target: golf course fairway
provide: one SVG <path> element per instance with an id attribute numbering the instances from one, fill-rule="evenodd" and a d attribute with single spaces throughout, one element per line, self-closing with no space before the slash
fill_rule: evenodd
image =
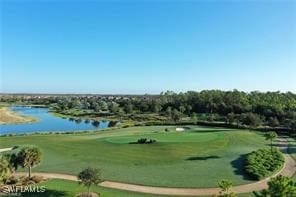
<path id="1" fill-rule="evenodd" d="M 261 134 L 254 131 L 191 126 L 183 131 L 176 131 L 176 127 L 170 126 L 148 126 L 146 127 L 135 127 L 115 129 L 88 133 L 64 134 L 38 134 L 23 136 L 12 136 L 0 137 L 0 141 L 1 147 L 6 147 L 32 145 L 38 146 L 41 150 L 43 155 L 41 165 L 33 169 L 33 171 L 44 172 L 66 173 L 75 175 L 84 168 L 89 166 L 98 168 L 100 169 L 103 180 L 107 180 L 144 185 L 168 187 L 217 187 L 217 182 L 222 179 L 227 179 L 233 181 L 234 185 L 246 184 L 252 182 L 246 175 L 243 170 L 243 155 L 268 145 Z M 135 143 L 139 138 L 144 138 L 156 140 L 156 143 L 146 144 L 139 144 Z"/>

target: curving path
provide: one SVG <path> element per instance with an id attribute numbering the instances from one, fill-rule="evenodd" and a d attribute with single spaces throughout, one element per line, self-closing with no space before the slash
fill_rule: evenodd
<path id="1" fill-rule="evenodd" d="M 105 181 L 99 184 L 99 185 L 104 187 L 117 189 L 138 192 L 154 194 L 163 195 L 169 195 L 192 196 L 201 196 L 214 195 L 219 193 L 220 189 L 218 188 L 172 188 L 160 187 L 146 186 L 133 184 L 123 183 L 111 181 Z M 296 161 L 287 153 L 288 145 L 288 141 L 283 138 L 279 138 L 278 142 L 284 154 L 285 159 L 285 163 L 283 167 L 279 172 L 272 176 L 272 177 L 276 176 L 280 174 L 286 176 L 291 176 L 296 173 Z M 266 179 L 256 182 L 248 184 L 236 186 L 232 187 L 232 191 L 236 193 L 247 193 L 260 190 L 267 188 L 267 183 L 271 177 L 266 178 Z M 47 178 L 52 179 L 50 178 L 63 179 L 68 180 L 77 181 L 77 177 L 72 175 L 53 173 L 34 173 L 34 175 L 38 175 Z M 19 175 L 24 175 L 27 173 L 16 173 Z"/>

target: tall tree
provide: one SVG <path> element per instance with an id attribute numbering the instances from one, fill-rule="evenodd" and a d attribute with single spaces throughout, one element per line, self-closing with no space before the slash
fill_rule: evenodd
<path id="1" fill-rule="evenodd" d="M 20 165 L 24 168 L 28 168 L 28 174 L 29 178 L 31 178 L 31 174 L 32 168 L 33 168 L 40 164 L 41 160 L 41 156 L 42 154 L 39 148 L 35 147 L 26 147 L 22 149 L 21 150 L 18 155 L 19 161 L 20 161 Z"/>
<path id="2" fill-rule="evenodd" d="M 100 173 L 99 169 L 88 167 L 80 172 L 77 177 L 78 177 L 79 183 L 85 185 L 88 189 L 88 196 L 90 196 L 90 189 L 91 185 L 95 185 L 99 183 L 101 181 L 100 177 Z"/>
<path id="3" fill-rule="evenodd" d="M 273 131 L 271 132 L 269 132 L 265 134 L 265 138 L 266 140 L 270 140 L 270 146 L 272 152 L 273 141 L 277 138 L 277 133 Z"/>

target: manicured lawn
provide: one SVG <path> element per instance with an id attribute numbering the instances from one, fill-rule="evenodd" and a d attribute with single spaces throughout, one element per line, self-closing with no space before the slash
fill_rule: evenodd
<path id="1" fill-rule="evenodd" d="M 45 186 L 46 188 L 46 192 L 42 193 L 26 193 L 21 195 L 24 197 L 41 197 L 39 196 L 46 197 L 73 197 L 82 192 L 86 192 L 87 188 L 82 185 L 78 185 L 78 183 L 77 182 L 64 180 L 53 179 L 43 183 L 38 184 L 41 186 Z M 90 191 L 94 192 L 99 193 L 101 197 L 155 197 L 158 195 L 154 195 L 123 191 L 119 190 L 109 189 L 97 186 L 92 186 Z"/>
<path id="2" fill-rule="evenodd" d="M 76 174 L 82 169 L 88 166 L 97 167 L 101 169 L 103 179 L 155 186 L 186 187 L 216 187 L 219 180 L 226 179 L 233 181 L 234 185 L 242 184 L 252 182 L 244 174 L 242 170 L 242 162 L 241 155 L 245 154 L 267 145 L 263 137 L 258 133 L 245 130 L 227 130 L 211 128 L 193 127 L 189 130 L 184 132 L 176 132 L 174 127 L 154 126 L 152 127 L 137 127 L 97 132 L 98 133 L 69 135 L 64 134 L 54 135 L 42 135 L 11 137 L 1 137 L 0 140 L 1 147 L 7 147 L 17 145 L 33 144 L 41 148 L 44 156 L 42 164 L 32 171 L 56 172 Z M 155 144 L 128 144 L 144 137 L 157 140 Z M 169 128 L 171 132 L 164 132 L 165 128 Z"/>

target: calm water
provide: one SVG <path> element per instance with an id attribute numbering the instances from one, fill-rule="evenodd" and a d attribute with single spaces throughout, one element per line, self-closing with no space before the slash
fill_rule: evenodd
<path id="1" fill-rule="evenodd" d="M 37 132 L 63 131 L 69 131 L 90 130 L 107 128 L 110 122 L 106 121 L 96 122 L 91 121 L 79 120 L 72 120 L 60 118 L 55 116 L 48 112 L 47 108 L 22 107 L 16 106 L 18 107 L 11 107 L 12 110 L 22 114 L 31 116 L 36 117 L 40 120 L 38 122 L 30 123 L 18 124 L 0 125 L 0 134 L 8 134 L 12 133 L 17 134 Z"/>

